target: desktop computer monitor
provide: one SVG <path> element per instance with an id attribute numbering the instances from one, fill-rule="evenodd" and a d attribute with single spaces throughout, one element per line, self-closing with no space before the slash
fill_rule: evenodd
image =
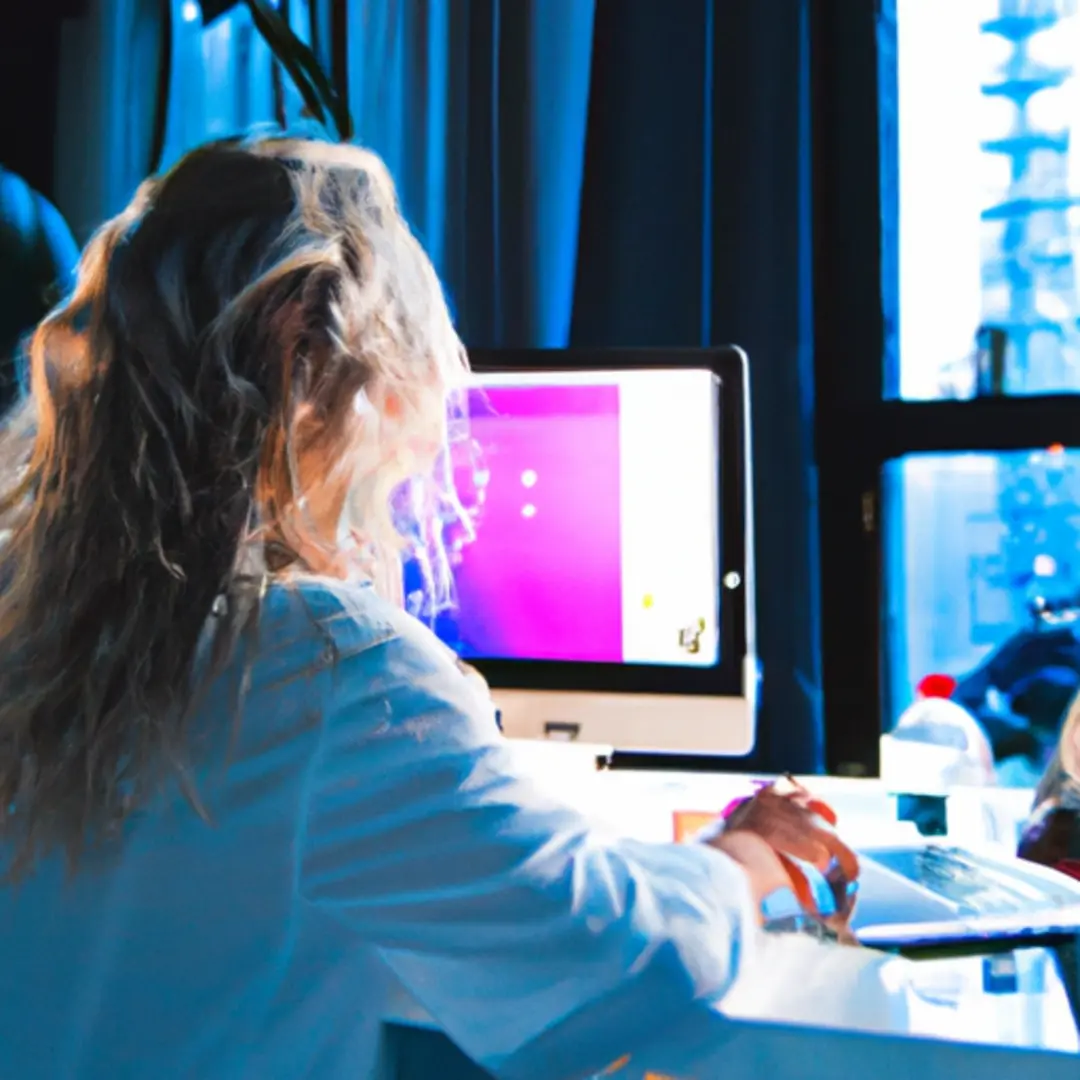
<path id="1" fill-rule="evenodd" d="M 679 351 L 578 350 L 473 352 L 473 381 L 465 394 L 463 434 L 451 446 L 455 498 L 464 523 L 449 546 L 453 603 L 431 621 L 439 636 L 486 677 L 494 693 L 504 731 L 509 737 L 575 741 L 616 750 L 742 756 L 754 746 L 757 671 L 753 645 L 753 596 L 746 357 L 736 348 Z"/>

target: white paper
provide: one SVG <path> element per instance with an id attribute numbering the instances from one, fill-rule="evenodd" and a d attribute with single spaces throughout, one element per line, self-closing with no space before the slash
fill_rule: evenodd
<path id="1" fill-rule="evenodd" d="M 721 1011 L 730 1018 L 810 1025 L 876 1033 L 908 1034 L 907 961 L 873 950 L 822 942 L 800 934 L 760 934 L 753 956 L 721 1003 Z"/>

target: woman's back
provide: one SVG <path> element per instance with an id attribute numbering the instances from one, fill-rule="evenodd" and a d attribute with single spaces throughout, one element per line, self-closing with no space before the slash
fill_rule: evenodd
<path id="1" fill-rule="evenodd" d="M 325 675 L 344 647 L 363 648 L 385 637 L 378 602 L 368 590 L 354 590 L 353 614 L 346 616 L 336 595 L 317 585 L 270 589 L 240 725 L 234 731 L 230 711 L 239 660 L 210 692 L 193 728 L 211 735 L 198 766 L 197 789 L 212 822 L 208 825 L 177 791 L 130 817 L 121 840 L 86 856 L 78 874 L 68 877 L 60 851 L 44 862 L 21 885 L 0 891 L 0 936 L 5 972 L 0 1002 L 0 1041 L 5 1075 L 32 1078 L 225 1077 L 365 1076 L 377 1026 L 383 970 L 370 953 L 343 940 L 349 931 L 302 900 L 298 890 L 308 780 L 324 729 Z M 351 718 L 360 732 L 366 719 L 355 712 Z"/>

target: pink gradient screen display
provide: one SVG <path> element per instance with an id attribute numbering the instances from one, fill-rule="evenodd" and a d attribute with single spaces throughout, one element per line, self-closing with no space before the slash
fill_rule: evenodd
<path id="1" fill-rule="evenodd" d="M 623 611 L 620 479 L 620 388 L 616 385 L 534 385 L 493 387 L 469 392 L 470 453 L 467 461 L 455 461 L 455 484 L 471 515 L 476 535 L 455 556 L 456 607 L 438 620 L 435 631 L 463 657 L 622 663 L 623 659 Z"/>

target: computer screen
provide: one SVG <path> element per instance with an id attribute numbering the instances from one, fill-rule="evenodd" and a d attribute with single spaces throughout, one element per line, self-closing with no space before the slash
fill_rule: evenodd
<path id="1" fill-rule="evenodd" d="M 727 347 L 697 350 L 472 350 L 473 380 L 455 402 L 449 447 L 439 478 L 441 535 L 416 544 L 419 557 L 405 566 L 406 604 L 466 661 L 478 668 L 491 686 L 508 736 L 532 739 L 566 739 L 627 752 L 745 755 L 755 741 L 757 668 L 754 650 L 747 362 L 740 349 Z M 434 592 L 447 601 L 425 606 Z"/>
<path id="2" fill-rule="evenodd" d="M 714 666 L 719 657 L 719 545 L 718 468 L 719 380 L 710 370 L 661 370 L 499 373 L 480 376 L 467 394 L 468 441 L 454 448 L 454 487 L 473 528 L 451 557 L 456 601 L 436 619 L 436 632 L 464 658 L 585 663 Z"/>

